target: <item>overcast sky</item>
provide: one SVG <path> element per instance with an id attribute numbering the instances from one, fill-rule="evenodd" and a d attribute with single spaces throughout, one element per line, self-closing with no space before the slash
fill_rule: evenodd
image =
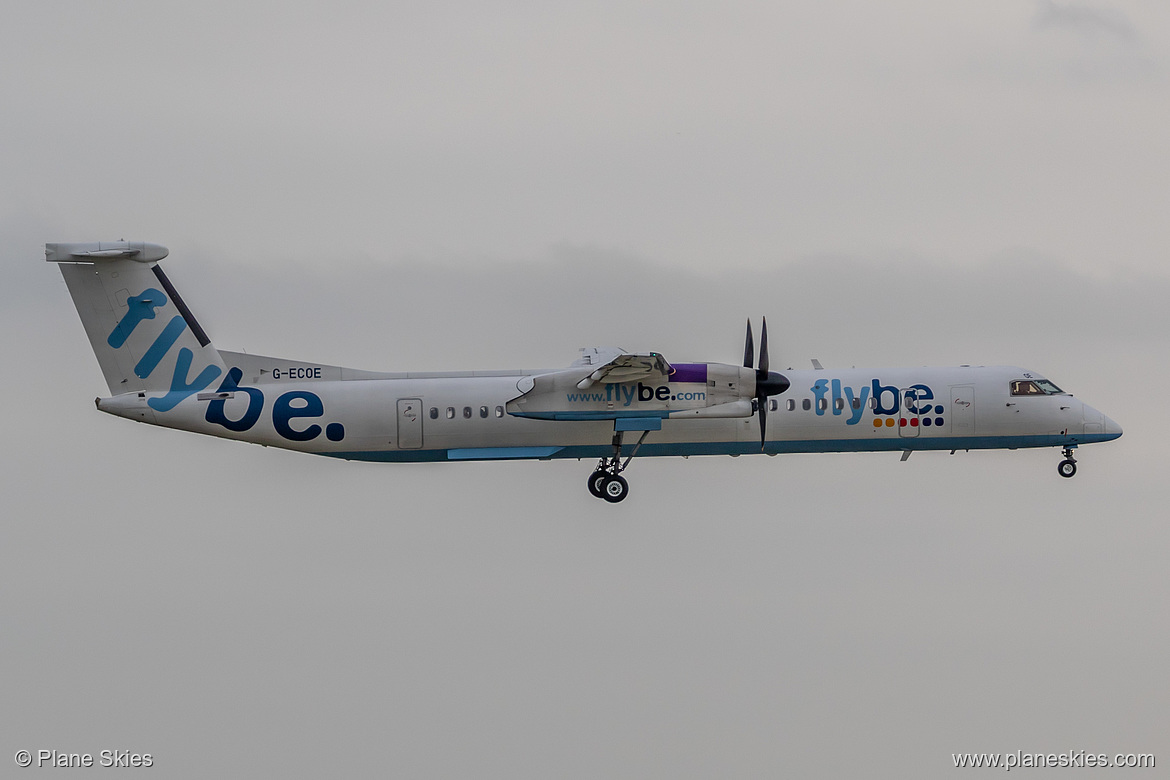
<path id="1" fill-rule="evenodd" d="M 1165 450 L 1170 431 L 1162 397 L 1169 380 L 1170 7 L 1163 2 L 505 3 L 5 2 L 0 26 L 0 352 L 6 372 L 0 561 L 0 766 L 18 750 L 151 752 L 155 777 L 382 775 L 409 777 L 938 777 L 953 771 L 953 752 L 1150 752 L 1170 764 L 1170 699 Z M 420 465 L 348 464 L 132 424 L 92 409 L 105 386 L 58 270 L 42 261 L 44 242 L 125 239 L 168 245 L 166 269 L 218 347 L 383 371 L 567 366 L 580 346 L 613 344 L 679 361 L 738 361 L 745 317 L 769 317 L 773 366 L 1017 364 L 1039 371 L 1122 424 L 1122 440 L 1081 450 L 1076 479 L 1057 477 L 1058 451 L 836 455 L 634 461 L 628 501 L 608 506 L 586 494 L 587 462 Z"/>

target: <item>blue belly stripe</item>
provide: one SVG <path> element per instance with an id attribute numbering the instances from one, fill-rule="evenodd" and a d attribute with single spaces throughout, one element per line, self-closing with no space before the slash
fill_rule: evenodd
<path id="1" fill-rule="evenodd" d="M 634 418 L 619 418 L 615 419 L 614 431 L 657 431 L 662 429 L 662 418 L 655 417 L 655 418 L 638 417 Z"/>
<path id="2" fill-rule="evenodd" d="M 846 452 L 857 452 L 1002 449 L 1049 447 L 1103 442 L 1118 438 L 1117 434 L 1063 434 L 862 439 L 785 440 L 768 440 L 762 452 L 780 454 Z M 612 445 L 605 443 L 584 445 L 411 450 L 320 451 L 312 453 L 345 459 L 381 462 L 425 462 L 429 461 L 564 458 L 595 458 L 612 455 Z M 644 443 L 637 456 L 653 457 L 691 455 L 745 455 L 762 453 L 758 441 Z"/>
<path id="3" fill-rule="evenodd" d="M 549 458 L 564 448 L 562 447 L 549 446 L 545 447 L 503 447 L 447 449 L 447 456 L 449 460 L 483 460 Z"/>

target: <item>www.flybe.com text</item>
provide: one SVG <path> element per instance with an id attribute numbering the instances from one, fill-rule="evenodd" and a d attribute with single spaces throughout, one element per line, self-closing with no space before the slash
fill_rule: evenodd
<path id="1" fill-rule="evenodd" d="M 566 397 L 568 402 L 579 403 L 619 403 L 627 408 L 636 400 L 644 402 L 653 400 L 664 401 L 670 400 L 693 401 L 702 401 L 706 399 L 706 391 L 672 392 L 670 386 L 664 385 L 654 387 L 643 385 L 640 381 L 636 387 L 610 383 L 605 385 L 605 392 L 568 393 Z"/>

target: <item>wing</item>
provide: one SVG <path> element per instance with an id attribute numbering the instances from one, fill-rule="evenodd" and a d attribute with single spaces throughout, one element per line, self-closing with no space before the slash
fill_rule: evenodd
<path id="1" fill-rule="evenodd" d="M 573 363 L 573 367 L 581 367 L 596 366 L 595 370 L 577 382 L 577 388 L 583 390 L 598 382 L 608 382 L 621 383 L 639 380 L 657 376 L 668 377 L 673 369 L 663 356 L 657 353 L 627 353 L 620 349 L 611 347 L 583 348 L 581 357 Z"/>

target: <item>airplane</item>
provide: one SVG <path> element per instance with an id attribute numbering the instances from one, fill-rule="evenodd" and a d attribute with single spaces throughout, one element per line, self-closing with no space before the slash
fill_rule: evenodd
<path id="1" fill-rule="evenodd" d="M 585 348 L 568 368 L 542 370 L 384 373 L 216 349 L 159 264 L 170 252 L 162 245 L 122 241 L 45 244 L 46 260 L 59 265 L 111 393 L 95 399 L 98 410 L 139 422 L 342 459 L 383 462 L 431 462 L 579 458 L 600 459 L 586 481 L 590 494 L 614 504 L 626 499 L 630 488 L 622 474 L 635 456 L 729 455 L 869 451 L 901 452 L 904 461 L 915 451 L 1062 447 L 1058 473 L 1068 479 L 1078 471 L 1074 451 L 1079 445 L 1113 440 L 1123 435 L 1120 425 L 1035 372 L 1011 366 L 975 366 L 828 370 L 814 360 L 812 370 L 774 371 L 770 368 L 766 319 L 762 324 L 758 357 L 749 319 L 742 364 L 669 362 L 658 352 L 633 353 L 610 347 Z"/>

